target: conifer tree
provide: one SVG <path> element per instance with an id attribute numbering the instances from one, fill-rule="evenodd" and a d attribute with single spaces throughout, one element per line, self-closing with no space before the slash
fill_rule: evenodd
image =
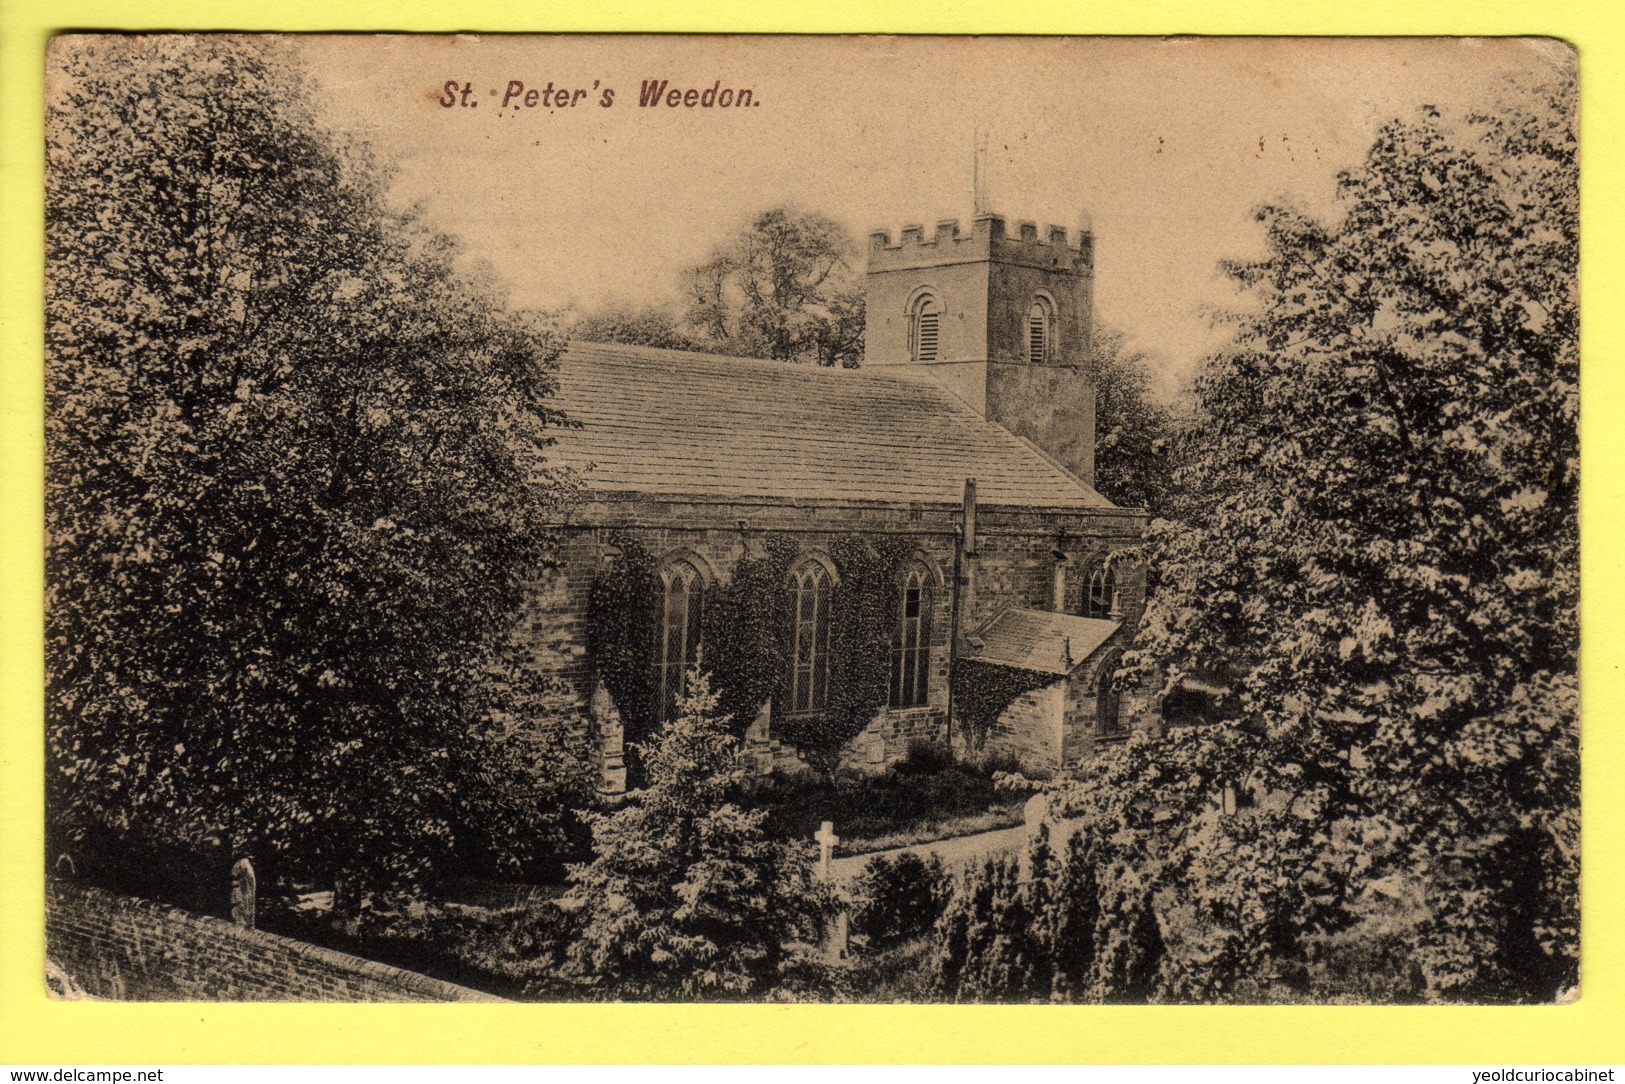
<path id="1" fill-rule="evenodd" d="M 811 862 L 805 850 L 767 839 L 761 828 L 767 812 L 744 810 L 730 798 L 745 776 L 736 737 L 730 733 L 728 716 L 718 716 L 708 674 L 693 673 L 676 714 L 644 756 L 647 785 L 629 794 L 624 808 L 591 816 L 595 860 L 572 870 L 566 905 L 579 911 L 582 928 L 569 950 L 569 970 L 610 998 L 648 1000 L 707 1000 L 757 997 L 777 987 L 800 947 L 816 942 L 829 911 L 827 890 L 813 881 Z"/>

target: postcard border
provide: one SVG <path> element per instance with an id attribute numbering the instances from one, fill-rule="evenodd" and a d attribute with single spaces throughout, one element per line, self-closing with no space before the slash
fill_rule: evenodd
<path id="1" fill-rule="evenodd" d="M 4 287 L 0 302 L 0 450 L 7 476 L 0 502 L 0 687 L 6 690 L 0 746 L 0 863 L 7 889 L 0 911 L 0 1063 L 832 1063 L 1605 1063 L 1625 1060 L 1625 1043 L 1605 1021 L 1625 1019 L 1625 787 L 1625 739 L 1611 721 L 1625 713 L 1618 659 L 1625 601 L 1609 555 L 1625 489 L 1620 464 L 1625 435 L 1619 366 L 1625 306 L 1603 303 L 1624 295 L 1625 232 L 1616 193 L 1625 189 L 1622 18 L 1604 3 L 1547 3 L 1532 13 L 1510 3 L 1427 0 L 1311 4 L 1278 11 L 1268 2 L 1145 0 L 1105 13 L 1059 3 L 928 9 L 900 0 L 773 8 L 748 0 L 679 3 L 635 0 L 607 19 L 584 8 L 541 12 L 532 2 L 420 3 L 408 18 L 350 18 L 327 0 L 293 0 L 252 18 L 220 4 L 181 0 L 140 4 L 28 0 L 0 12 L 0 152 Z M 1590 304 L 1583 323 L 1582 493 L 1584 808 L 1582 997 L 1571 1005 L 1527 1008 L 767 1006 L 447 1006 L 60 1003 L 46 999 L 43 981 L 42 794 L 42 328 L 43 45 L 50 34 L 70 29 L 229 29 L 237 30 L 422 32 L 617 31 L 1072 34 L 1542 35 L 1567 39 L 1581 54 L 1583 176 L 1582 291 Z"/>

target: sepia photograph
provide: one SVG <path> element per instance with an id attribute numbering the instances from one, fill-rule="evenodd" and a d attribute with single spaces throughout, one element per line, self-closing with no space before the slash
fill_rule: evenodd
<path id="1" fill-rule="evenodd" d="M 45 55 L 45 986 L 57 1000 L 170 1001 L 1250 1005 L 1556 1005 L 1580 998 L 1578 54 L 1555 38 L 63 34 Z"/>

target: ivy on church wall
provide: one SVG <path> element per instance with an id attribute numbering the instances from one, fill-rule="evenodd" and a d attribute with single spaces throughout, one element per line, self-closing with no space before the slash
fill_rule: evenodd
<path id="1" fill-rule="evenodd" d="M 1055 675 L 970 660 L 961 660 L 956 664 L 953 680 L 953 701 L 955 718 L 967 747 L 976 753 L 983 749 L 993 724 L 1018 697 L 1058 680 Z"/>
<path id="2" fill-rule="evenodd" d="M 833 768 L 841 746 L 861 732 L 887 703 L 890 675 L 890 653 L 897 608 L 896 573 L 914 548 L 907 539 L 844 536 L 826 550 L 837 573 L 831 608 L 830 664 L 826 707 L 821 712 L 784 714 L 795 617 L 790 572 L 803 551 L 793 537 L 769 535 L 757 551 L 740 558 L 727 581 L 708 588 L 702 613 L 701 658 L 737 734 L 745 731 L 764 703 L 774 703 L 773 731 L 823 769 Z M 599 674 L 620 711 L 631 742 L 647 737 L 656 727 L 654 676 L 661 609 L 661 584 L 656 560 L 633 537 L 615 537 L 621 555 L 600 569 L 590 592 L 589 645 Z"/>
<path id="3" fill-rule="evenodd" d="M 887 702 L 890 676 L 890 654 L 897 613 L 897 578 L 899 567 L 914 548 L 909 540 L 884 536 L 872 540 L 849 535 L 833 542 L 828 551 L 838 576 L 832 600 L 830 670 L 826 708 L 820 712 L 784 716 L 775 720 L 776 733 L 798 748 L 818 767 L 831 770 L 842 745 L 860 733 Z"/>
<path id="4" fill-rule="evenodd" d="M 658 645 L 661 585 L 651 554 L 633 538 L 619 534 L 608 541 L 619 549 L 619 556 L 599 568 L 589 594 L 588 646 L 597 674 L 617 706 L 629 741 L 645 739 L 655 728 L 654 664 Z"/>
<path id="5" fill-rule="evenodd" d="M 789 570 L 800 551 L 794 541 L 784 536 L 771 536 L 756 556 L 748 553 L 736 563 L 729 581 L 707 592 L 702 620 L 702 663 L 712 674 L 712 688 L 719 692 L 719 708 L 733 717 L 735 731 L 741 733 L 754 719 L 762 705 L 782 692 L 793 627 L 793 601 L 788 585 Z"/>

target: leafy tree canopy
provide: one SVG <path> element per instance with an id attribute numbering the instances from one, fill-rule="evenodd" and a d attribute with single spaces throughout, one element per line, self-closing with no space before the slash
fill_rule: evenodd
<path id="1" fill-rule="evenodd" d="M 1094 336 L 1092 360 L 1096 371 L 1096 488 L 1119 506 L 1145 508 L 1154 516 L 1171 515 L 1174 488 L 1173 481 L 1182 417 L 1176 409 L 1157 400 L 1152 389 L 1152 361 L 1145 353 L 1129 348 L 1124 333 L 1101 327 Z"/>
<path id="2" fill-rule="evenodd" d="M 861 362 L 863 349 L 864 303 L 862 268 L 856 264 L 856 244 L 841 226 L 825 216 L 780 206 L 759 214 L 745 230 L 719 247 L 687 275 L 685 322 L 712 350 L 742 355 L 855 367 Z"/>
<path id="3" fill-rule="evenodd" d="M 1404 953 L 1417 997 L 1547 999 L 1572 978 L 1577 955 L 1578 223 L 1573 81 L 1510 101 L 1495 114 L 1448 119 L 1432 108 L 1383 128 L 1362 166 L 1340 177 L 1341 219 L 1330 224 L 1283 206 L 1263 208 L 1267 254 L 1229 269 L 1249 296 L 1231 347 L 1210 358 L 1195 387 L 1202 411 L 1179 481 L 1185 496 L 1180 518 L 1153 531 L 1151 566 L 1159 581 L 1143 627 L 1144 655 L 1181 674 L 1221 674 L 1233 684 L 1239 718 L 1220 735 L 1176 728 L 1148 763 L 1129 757 L 1110 770 L 1128 774 L 1079 800 L 1093 808 L 1116 785 L 1195 786 L 1202 800 L 1150 826 L 1141 852 L 1165 855 L 1167 876 L 1224 852 L 1227 878 L 1299 885 L 1255 900 L 1249 927 L 1267 940 L 1293 930 L 1290 953 L 1390 913 L 1397 900 L 1414 900 Z M 1255 807 L 1216 820 L 1208 815 L 1230 784 Z M 1303 833 L 1259 832 L 1263 819 L 1303 821 Z"/>
<path id="4" fill-rule="evenodd" d="M 349 886 L 409 884 L 446 856 L 471 847 L 519 861 L 558 823 L 551 786 L 533 774 L 538 763 L 568 763 L 523 736 L 538 695 L 509 637 L 528 579 L 550 559 L 549 532 L 571 483 L 545 463 L 555 342 L 532 324 L 506 317 L 496 294 L 454 267 L 455 245 L 384 200 L 384 175 L 364 150 L 321 126 L 291 45 L 202 35 L 56 41 L 51 56 L 47 210 L 47 606 L 49 808 L 52 831 L 65 847 L 97 825 L 172 844 L 217 836 L 304 874 L 342 875 Z M 476 810 L 495 805 L 530 831 L 468 833 Z"/>
<path id="5" fill-rule="evenodd" d="M 863 357 L 864 287 L 855 243 L 843 227 L 824 216 L 780 206 L 760 213 L 748 227 L 716 247 L 705 260 L 683 273 L 678 305 L 612 302 L 577 316 L 567 328 L 571 338 L 850 367 L 856 367 Z"/>
<path id="6" fill-rule="evenodd" d="M 571 338 L 594 342 L 621 343 L 679 350 L 700 350 L 706 347 L 685 329 L 672 309 L 656 305 L 638 307 L 626 302 L 614 302 L 583 314 L 570 323 L 567 330 Z"/>

